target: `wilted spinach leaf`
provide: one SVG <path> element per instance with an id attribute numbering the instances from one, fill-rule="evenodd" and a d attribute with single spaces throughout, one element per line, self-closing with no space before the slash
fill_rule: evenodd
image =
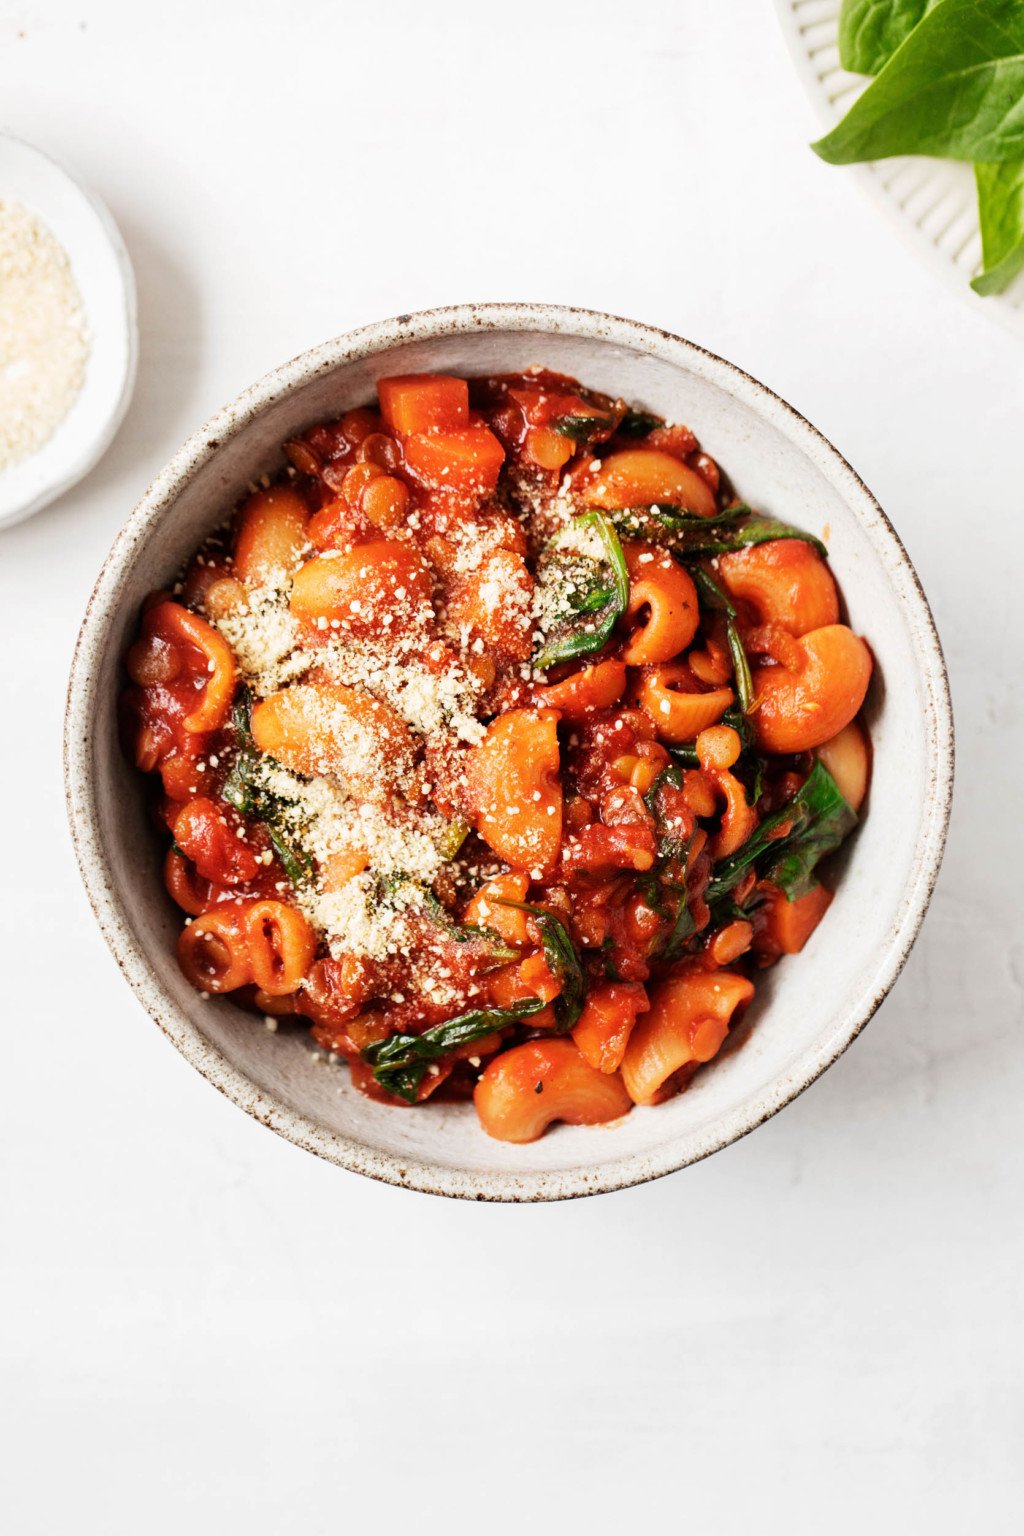
<path id="1" fill-rule="evenodd" d="M 729 893 L 748 870 L 755 867 L 759 875 L 777 883 L 790 901 L 806 893 L 814 882 L 814 870 L 819 860 L 834 851 L 857 824 L 858 817 L 823 764 L 817 759 L 807 779 L 791 800 L 778 811 L 765 818 L 742 846 L 719 864 L 704 896 L 710 906 Z"/>
<path id="2" fill-rule="evenodd" d="M 596 415 L 572 414 L 551 420 L 548 424 L 551 430 L 581 446 L 597 441 L 606 440 L 615 429 L 615 416 L 610 413 Z"/>
<path id="3" fill-rule="evenodd" d="M 545 959 L 551 972 L 560 983 L 562 990 L 553 1005 L 559 1031 L 566 1031 L 576 1023 L 582 1011 L 587 989 L 586 979 L 575 947 L 563 922 L 558 917 L 540 906 L 501 899 L 498 904 L 526 912 L 532 916 L 540 932 Z"/>
<path id="4" fill-rule="evenodd" d="M 697 567 L 692 572 L 699 595 L 708 607 L 725 615 L 728 647 L 733 664 L 737 698 L 742 714 L 747 715 L 753 703 L 753 688 L 749 664 L 739 633 L 737 622 L 737 610 L 727 595 L 713 578 L 703 568 Z"/>
<path id="5" fill-rule="evenodd" d="M 651 413 L 638 410 L 627 410 L 621 420 L 616 430 L 618 435 L 634 438 L 643 438 L 659 427 L 664 426 L 664 419 Z"/>
<path id="6" fill-rule="evenodd" d="M 295 886 L 309 877 L 313 862 L 306 853 L 289 843 L 280 826 L 283 810 L 281 801 L 266 791 L 259 779 L 261 756 L 252 738 L 250 725 L 251 696 L 245 688 L 239 690 L 232 708 L 231 719 L 235 734 L 235 758 L 222 786 L 221 796 L 240 813 L 264 824 L 270 841 L 288 880 Z"/>
<path id="7" fill-rule="evenodd" d="M 608 641 L 619 617 L 624 613 L 629 597 L 629 578 L 621 543 L 614 526 L 602 512 L 591 511 L 576 519 L 550 542 L 538 561 L 541 625 L 548 638 L 534 659 L 534 665 L 544 671 L 558 663 L 599 650 Z"/>
<path id="8" fill-rule="evenodd" d="M 412 1103 L 416 1102 L 418 1091 L 427 1067 L 462 1047 L 538 1012 L 543 1005 L 539 999 L 528 999 L 509 1007 L 473 1010 L 431 1028 L 418 1035 L 395 1034 L 364 1049 L 361 1056 L 373 1069 L 374 1078 L 387 1091 Z"/>

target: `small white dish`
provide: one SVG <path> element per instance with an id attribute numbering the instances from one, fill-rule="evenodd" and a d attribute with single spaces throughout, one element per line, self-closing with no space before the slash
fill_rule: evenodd
<path id="1" fill-rule="evenodd" d="M 980 298 L 969 285 L 980 267 L 982 252 L 974 175 L 970 165 L 923 157 L 896 157 L 849 168 L 894 224 L 904 241 L 972 306 L 1018 334 L 1024 334 L 1024 273 L 1002 294 Z M 840 0 L 775 0 L 782 29 L 807 93 L 816 106 L 825 131 L 835 126 L 870 82 L 866 77 L 849 73 L 840 65 L 838 39 Z"/>
<path id="2" fill-rule="evenodd" d="M 793 1099 L 837 1058 L 872 1016 L 900 972 L 924 916 L 941 858 L 952 790 L 953 742 L 948 686 L 938 637 L 912 563 L 880 507 L 840 453 L 786 402 L 734 365 L 664 331 L 616 317 L 552 304 L 459 305 L 377 323 L 317 346 L 259 380 L 191 437 L 154 481 L 121 530 L 98 579 L 80 633 L 70 680 L 65 727 L 65 782 L 73 840 L 90 901 L 119 966 L 149 1012 L 185 1057 L 235 1103 L 288 1139 L 346 1168 L 404 1187 L 479 1200 L 557 1200 L 637 1184 L 692 1163 L 745 1134 Z M 204 999 L 186 982 L 174 955 L 180 919 L 165 892 L 144 787 L 119 748 L 115 720 L 123 661 L 147 593 L 165 584 L 253 479 L 282 467 L 282 441 L 373 397 L 376 381 L 386 374 L 432 371 L 472 374 L 517 371 L 537 362 L 691 426 L 728 471 L 737 493 L 757 507 L 827 537 L 852 625 L 870 640 L 879 667 L 866 706 L 874 753 L 870 809 L 844 860 L 833 907 L 805 951 L 766 975 L 751 1010 L 745 1039 L 675 1099 L 604 1128 L 557 1126 L 537 1143 L 521 1146 L 489 1140 L 469 1103 L 406 1110 L 375 1103 L 354 1090 L 345 1069 L 324 1064 L 303 1029 L 270 1033 L 227 999 Z"/>
<path id="3" fill-rule="evenodd" d="M 36 453 L 0 472 L 0 529 L 39 511 L 77 482 L 94 467 L 111 442 L 127 410 L 135 380 L 138 346 L 134 273 L 123 240 L 106 208 L 46 153 L 12 136 L 0 134 L 0 198 L 22 204 L 41 219 L 68 254 L 89 330 L 90 349 L 84 382 L 66 417 Z"/>

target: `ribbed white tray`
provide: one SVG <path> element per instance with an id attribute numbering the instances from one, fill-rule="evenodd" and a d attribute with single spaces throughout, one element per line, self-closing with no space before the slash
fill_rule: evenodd
<path id="1" fill-rule="evenodd" d="M 981 246 L 973 173 L 969 165 L 922 158 L 890 159 L 850 168 L 887 213 L 908 242 L 975 308 L 1024 335 L 1024 273 L 1019 276 L 1005 294 L 981 299 L 968 285 L 981 264 Z M 849 74 L 840 65 L 838 47 L 839 0 L 775 0 L 782 28 L 806 88 L 826 127 L 833 127 L 868 83 L 863 76 Z"/>

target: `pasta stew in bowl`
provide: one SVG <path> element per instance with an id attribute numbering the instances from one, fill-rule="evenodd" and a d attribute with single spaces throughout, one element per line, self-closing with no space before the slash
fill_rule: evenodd
<path id="1" fill-rule="evenodd" d="M 619 1188 L 681 1168 L 739 1138 L 796 1096 L 847 1048 L 895 981 L 921 923 L 941 857 L 950 796 L 952 731 L 942 654 L 916 574 L 883 512 L 838 452 L 784 401 L 731 364 L 651 326 L 559 306 L 483 304 L 399 317 L 332 340 L 273 371 L 218 414 L 160 472 L 117 538 L 93 592 L 72 665 L 65 730 L 66 787 L 74 843 L 93 911 L 124 974 L 173 1044 L 225 1095 L 279 1133 L 340 1165 L 405 1187 L 475 1199 L 548 1200 Z"/>
<path id="2" fill-rule="evenodd" d="M 133 763 L 159 780 L 154 812 L 167 831 L 164 884 L 186 916 L 176 950 L 183 973 L 201 993 L 230 994 L 259 1020 L 303 1022 L 332 1065 L 345 1061 L 359 1090 L 393 1106 L 472 1096 L 484 1130 L 501 1141 L 532 1142 L 554 1121 L 601 1123 L 672 1096 L 719 1053 L 764 968 L 802 949 L 833 899 L 817 868 L 854 828 L 869 780 L 869 739 L 858 717 L 873 670 L 869 647 L 845 625 L 823 542 L 739 503 L 692 431 L 542 368 L 475 380 L 436 374 L 382 377 L 376 400 L 284 443 L 287 466 L 202 545 L 171 591 L 151 594 L 128 659 L 121 723 Z"/>

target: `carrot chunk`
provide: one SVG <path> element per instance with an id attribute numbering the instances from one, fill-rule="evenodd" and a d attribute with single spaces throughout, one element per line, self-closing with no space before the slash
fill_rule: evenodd
<path id="1" fill-rule="evenodd" d="M 406 464 L 424 484 L 433 489 L 446 489 L 484 495 L 494 491 L 504 459 L 504 450 L 496 436 L 485 426 L 472 426 L 456 431 L 414 433 L 405 439 L 404 448 Z"/>
<path id="2" fill-rule="evenodd" d="M 416 374 L 382 379 L 378 382 L 378 395 L 383 421 L 388 429 L 402 436 L 434 430 L 457 431 L 468 427 L 469 399 L 467 380 L 439 374 Z"/>

